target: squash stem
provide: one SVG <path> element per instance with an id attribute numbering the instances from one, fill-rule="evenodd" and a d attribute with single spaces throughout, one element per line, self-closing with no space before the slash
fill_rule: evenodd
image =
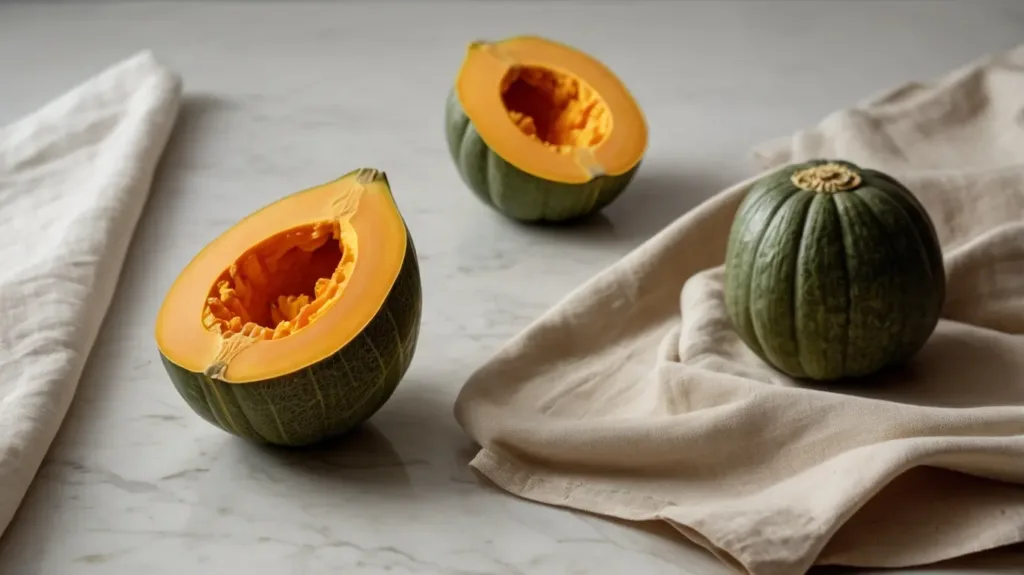
<path id="1" fill-rule="evenodd" d="M 803 190 L 821 193 L 831 193 L 850 190 L 859 186 L 862 180 L 861 175 L 846 166 L 835 162 L 831 162 L 817 165 L 795 172 L 790 179 L 793 184 Z"/>

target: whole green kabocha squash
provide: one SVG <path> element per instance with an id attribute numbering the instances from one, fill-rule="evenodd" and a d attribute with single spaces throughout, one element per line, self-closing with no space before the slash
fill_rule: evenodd
<path id="1" fill-rule="evenodd" d="M 909 360 L 921 349 L 937 325 L 945 298 L 946 282 L 941 249 L 931 218 L 910 190 L 889 175 L 844 161 L 818 159 L 783 168 L 754 183 L 738 209 L 729 235 L 725 266 L 725 301 L 728 314 L 740 338 L 762 359 L 792 377 L 821 380 L 863 376 Z"/>

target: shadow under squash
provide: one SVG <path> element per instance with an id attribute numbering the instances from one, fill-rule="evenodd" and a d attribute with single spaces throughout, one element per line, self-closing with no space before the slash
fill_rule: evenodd
<path id="1" fill-rule="evenodd" d="M 1016 376 L 1024 370 L 1024 357 L 1013 355 L 1012 350 L 1000 349 L 999 339 L 1006 336 L 963 324 L 942 322 L 923 349 L 908 364 L 889 369 L 869 377 L 839 381 L 827 384 L 801 384 L 808 387 L 912 405 L 951 408 L 967 408 L 989 406 L 1024 405 L 1024 383 Z"/>
<path id="2" fill-rule="evenodd" d="M 601 211 L 585 217 L 557 223 L 514 223 L 525 233 L 547 241 L 568 239 L 590 245 L 603 242 L 639 244 L 732 183 L 724 174 L 698 171 L 687 172 L 652 163 L 643 165 L 627 189 L 611 204 Z"/>
<path id="3" fill-rule="evenodd" d="M 289 473 L 300 473 L 310 478 L 344 478 L 346 482 L 372 481 L 375 485 L 388 485 L 394 487 L 406 488 L 411 484 L 405 469 L 407 464 L 394 448 L 391 442 L 372 422 L 368 421 L 354 428 L 346 434 L 307 447 L 285 448 L 266 445 L 247 444 L 255 451 L 254 457 L 272 459 L 278 466 L 287 469 Z"/>
<path id="4" fill-rule="evenodd" d="M 616 237 L 636 243 L 644 241 L 693 209 L 735 182 L 724 172 L 713 172 L 705 168 L 670 167 L 651 162 L 642 165 L 630 187 L 614 202 L 601 213 L 610 220 Z"/>
<path id="5" fill-rule="evenodd" d="M 453 453 L 453 448 L 465 439 L 450 413 L 450 403 L 443 387 L 409 374 L 399 385 L 395 392 L 383 406 L 366 421 L 344 434 L 304 447 L 281 447 L 254 444 L 242 441 L 245 458 L 272 469 L 277 476 L 286 474 L 311 486 L 327 485 L 331 488 L 358 487 L 369 493 L 385 496 L 411 494 L 413 480 L 430 483 L 447 481 L 453 465 L 459 471 L 466 469 L 453 462 L 462 454 Z"/>

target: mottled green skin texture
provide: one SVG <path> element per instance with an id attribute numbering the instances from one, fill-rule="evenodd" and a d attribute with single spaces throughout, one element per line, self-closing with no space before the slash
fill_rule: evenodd
<path id="1" fill-rule="evenodd" d="M 464 111 L 453 88 L 447 98 L 445 121 L 448 148 L 460 176 L 469 189 L 484 203 L 509 218 L 524 222 L 562 222 L 574 220 L 599 212 L 623 193 L 639 168 L 640 162 L 626 173 L 615 176 L 600 176 L 580 185 L 555 182 L 536 177 L 513 166 L 489 148 Z"/>
<path id="2" fill-rule="evenodd" d="M 177 390 L 193 410 L 205 420 L 230 433 L 255 442 L 285 446 L 303 446 L 345 433 L 377 412 L 390 397 L 408 369 L 416 348 L 420 324 L 422 304 L 421 282 L 416 251 L 410 234 L 403 265 L 397 279 L 379 312 L 356 338 L 331 356 L 315 364 L 288 375 L 251 383 L 234 384 L 212 379 L 201 373 L 192 372 L 173 363 L 161 354 L 163 363 Z"/>
<path id="3" fill-rule="evenodd" d="M 789 181 L 792 173 L 827 160 L 816 160 L 784 168 L 754 184 L 738 209 L 729 238 L 726 258 L 725 299 L 728 313 L 741 339 L 761 358 L 789 376 L 814 380 L 835 380 L 869 375 L 911 359 L 923 346 L 937 325 L 945 298 L 946 280 L 940 244 L 928 214 L 909 190 L 884 173 L 837 161 L 862 175 L 859 188 L 827 194 L 802 190 Z"/>

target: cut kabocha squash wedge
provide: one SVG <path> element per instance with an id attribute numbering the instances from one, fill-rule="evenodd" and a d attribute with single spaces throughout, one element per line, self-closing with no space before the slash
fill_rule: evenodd
<path id="1" fill-rule="evenodd" d="M 318 187 L 295 193 L 250 215 L 204 248 L 183 270 L 168 292 L 156 320 L 156 340 L 164 365 L 177 390 L 195 413 L 228 432 L 257 442 L 293 446 L 308 444 L 345 432 L 372 416 L 390 397 L 409 366 L 416 347 L 421 315 L 421 285 L 416 250 L 383 172 L 362 168 Z"/>
<path id="2" fill-rule="evenodd" d="M 471 42 L 446 105 L 446 134 L 448 147 L 462 180 L 483 202 L 511 219 L 528 222 L 573 220 L 596 212 L 610 204 L 626 189 L 639 167 L 647 145 L 647 128 L 641 110 L 625 86 L 608 68 L 588 55 L 566 45 L 540 37 L 522 36 L 491 43 Z"/>

